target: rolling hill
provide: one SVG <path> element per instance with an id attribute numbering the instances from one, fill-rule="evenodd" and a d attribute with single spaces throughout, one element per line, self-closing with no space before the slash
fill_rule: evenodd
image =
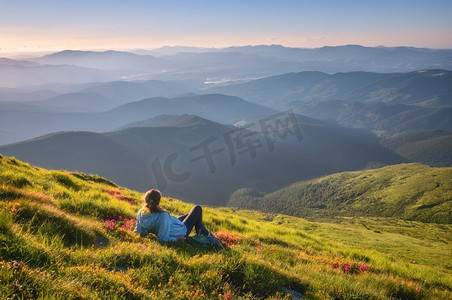
<path id="1" fill-rule="evenodd" d="M 115 99 L 109 98 L 95 93 L 83 92 L 77 92 L 75 93 L 67 93 L 58 95 L 45 100 L 37 101 L 30 103 L 24 103 L 21 105 L 27 105 L 27 104 L 35 106 L 35 110 L 61 111 L 64 112 L 99 112 L 114 108 L 122 103 Z"/>
<path id="2" fill-rule="evenodd" d="M 302 112 L 306 115 L 314 118 L 335 120 L 343 126 L 355 128 L 367 128 L 383 136 L 390 136 L 408 131 L 427 129 L 439 129 L 452 130 L 452 108 L 448 107 L 422 107 L 413 105 L 397 104 L 386 104 L 381 102 L 369 103 L 354 102 L 352 103 L 336 100 L 314 100 L 309 102 L 295 102 L 291 104 L 295 112 Z"/>
<path id="3" fill-rule="evenodd" d="M 142 81 L 136 80 L 138 81 L 123 81 L 101 82 L 84 84 L 73 87 L 81 92 L 94 93 L 121 101 L 121 104 L 125 104 L 134 101 L 136 101 L 153 97 L 174 97 L 191 92 L 198 89 L 203 84 L 193 80 L 183 80 L 179 81 L 173 80 L 169 81 L 155 80 L 148 80 Z"/>
<path id="4" fill-rule="evenodd" d="M 401 134 L 382 140 L 381 144 L 409 160 L 414 162 L 418 162 L 432 166 L 443 167 L 452 167 L 452 132 L 443 130 L 426 130 L 424 131 L 414 131 Z"/>
<path id="5" fill-rule="evenodd" d="M 258 78 L 291 72 L 308 71 L 318 71 L 328 73 L 349 72 L 362 71 L 383 73 L 408 72 L 425 69 L 441 69 L 452 70 L 450 60 L 451 50 L 437 50 L 403 47 L 364 47 L 357 45 L 350 45 L 309 49 L 284 47 L 280 45 L 259 45 L 257 46 L 229 47 L 224 49 L 205 49 L 205 51 L 168 51 L 171 55 L 159 56 L 175 66 L 172 76 L 181 76 L 180 72 L 189 72 L 192 78 L 201 75 L 218 82 L 240 79 Z"/>
<path id="6" fill-rule="evenodd" d="M 126 79 L 133 80 L 145 80 L 149 79 L 170 80 L 180 79 L 187 80 L 193 79 L 211 82 L 222 82 L 270 76 L 291 72 L 310 71 L 319 71 L 329 73 L 364 71 L 385 73 L 406 72 L 427 69 L 439 69 L 452 70 L 450 50 L 442 50 L 402 47 L 365 47 L 354 45 L 309 49 L 284 47 L 279 45 L 231 47 L 222 49 L 199 49 L 179 48 L 155 50 L 156 58 L 153 51 L 136 51 L 147 55 L 138 55 L 130 52 L 118 51 L 88 51 L 66 50 L 23 61 L 0 58 L 0 87 L 18 87 L 22 85 L 80 82 L 89 82 L 96 78 L 101 81 Z M 13 77 L 1 76 L 4 70 L 14 75 Z"/>
<path id="7" fill-rule="evenodd" d="M 8 102 L 13 103 L 19 104 L 22 102 L 29 102 L 43 100 L 57 96 L 58 94 L 57 92 L 50 90 L 45 90 L 37 89 L 39 90 L 34 89 L 30 90 L 18 88 L 4 88 L 0 87 L 0 103 Z"/>
<path id="8" fill-rule="evenodd" d="M 76 112 L 100 112 L 112 109 L 117 106 L 147 98 L 160 96 L 167 97 L 180 97 L 199 88 L 202 84 L 193 80 L 175 81 L 146 80 L 148 81 L 121 81 L 99 82 L 76 84 L 72 84 L 50 87 L 56 90 L 33 88 L 20 89 L 18 88 L 0 88 L 0 109 L 14 108 L 14 110 L 43 111 Z"/>
<path id="9" fill-rule="evenodd" d="M 168 124 L 172 127 L 135 127 L 117 131 L 102 133 L 78 132 L 61 132 L 18 143 L 0 147 L 0 154 L 11 155 L 39 166 L 49 168 L 75 170 L 98 174 L 111 179 L 122 185 L 143 191 L 154 185 L 177 197 L 182 197 L 196 203 L 224 205 L 234 191 L 241 188 L 249 187 L 270 192 L 297 181 L 341 171 L 362 169 L 367 167 L 398 163 L 405 161 L 400 156 L 381 146 L 375 136 L 364 130 L 349 129 L 321 122 L 313 123 L 308 119 L 300 117 L 298 121 L 286 128 L 280 126 L 288 115 L 273 115 L 273 121 L 267 125 L 277 129 L 267 133 L 258 131 L 260 122 L 256 121 L 254 127 L 236 128 L 226 125 L 217 124 L 189 116 L 185 125 L 177 121 L 188 117 L 169 117 Z M 132 106 L 130 114 L 139 114 L 139 110 Z M 296 136 L 295 128 L 299 129 L 301 136 Z"/>
<path id="10" fill-rule="evenodd" d="M 447 49 L 442 50 L 408 47 L 366 47 L 358 45 L 328 46 L 317 48 L 297 48 L 285 47 L 281 45 L 259 45 L 255 46 L 249 46 L 229 47 L 221 50 L 227 52 L 238 52 L 252 54 L 267 57 L 279 57 L 296 61 L 309 62 L 313 66 L 317 63 L 321 62 L 328 63 L 323 66 L 331 68 L 328 71 L 322 70 L 318 67 L 309 69 L 314 70 L 328 72 L 348 72 L 356 70 L 372 72 L 382 72 L 382 73 L 415 71 L 421 69 L 444 68 L 451 71 L 450 59 L 451 55 L 451 51 Z"/>
<path id="11" fill-rule="evenodd" d="M 403 47 L 364 47 L 356 45 L 349 45 L 333 47 L 324 47 L 315 49 L 289 48 L 278 45 L 231 47 L 223 49 L 195 49 L 183 48 L 163 49 L 154 51 L 134 51 L 145 55 L 138 55 L 130 52 L 118 51 L 87 51 L 67 50 L 50 54 L 29 60 L 43 64 L 57 66 L 74 66 L 92 69 L 102 70 L 105 76 L 115 72 L 117 79 L 123 78 L 143 80 L 151 79 L 170 80 L 181 79 L 185 80 L 192 79 L 201 80 L 209 82 L 221 82 L 254 78 L 259 78 L 291 72 L 308 71 L 318 71 L 330 73 L 364 71 L 385 73 L 408 72 L 425 69 L 439 69 L 452 70 L 450 60 L 451 54 L 450 50 L 439 50 Z M 61 82 L 60 78 L 45 76 L 51 74 L 41 69 L 40 76 L 41 80 L 53 78 L 53 82 Z M 153 57 L 154 53 L 160 57 Z M 0 86 L 4 86 L 1 81 Z"/>
<path id="12" fill-rule="evenodd" d="M 245 118 L 256 116 L 265 116 L 276 112 L 275 110 L 259 105 L 247 102 L 241 98 L 218 94 L 210 94 L 206 95 L 200 95 L 172 98 L 155 97 L 135 102 L 125 104 L 109 111 L 105 112 L 106 115 L 111 115 L 122 116 L 120 118 L 142 120 L 146 118 L 163 114 L 194 114 L 203 118 L 217 122 L 227 124 L 233 124 Z"/>
<path id="13" fill-rule="evenodd" d="M 361 128 L 367 128 L 383 136 L 389 136 L 411 130 L 432 129 L 439 129 L 452 130 L 452 72 L 443 70 L 423 70 L 414 72 L 402 73 L 380 73 L 356 72 L 329 74 L 318 72 L 309 72 L 291 73 L 254 80 L 242 83 L 211 87 L 208 92 L 218 92 L 241 97 L 249 101 L 282 110 L 291 109 L 300 114 L 319 119 L 331 119 L 346 127 Z"/>
<path id="14" fill-rule="evenodd" d="M 442 99 L 442 103 L 448 107 L 452 107 L 452 72 L 444 70 L 423 70 L 414 72 L 400 73 L 383 73 L 355 72 L 328 74 L 319 72 L 308 72 L 290 73 L 254 80 L 247 82 L 216 87 L 212 87 L 210 91 L 241 97 L 249 101 L 279 109 L 287 109 L 292 102 L 297 101 L 308 102 L 314 100 L 338 100 L 348 102 L 381 102 L 389 104 L 403 104 L 420 105 L 438 98 Z"/>
<path id="15" fill-rule="evenodd" d="M 54 298 L 75 299 L 102 298 L 147 299 L 299 299 L 335 299 L 358 298 L 393 299 L 448 299 L 452 287 L 450 239 L 450 225 L 424 224 L 416 222 L 398 222 L 394 220 L 357 218 L 349 223 L 317 223 L 282 215 L 267 215 L 263 213 L 225 208 L 203 208 L 203 218 L 206 225 L 225 245 L 225 250 L 218 252 L 200 249 L 184 243 L 159 244 L 153 235 L 141 237 L 132 232 L 136 214 L 141 205 L 142 194 L 123 188 L 104 178 L 77 172 L 46 170 L 0 155 L 0 290 L 4 298 L 50 299 Z M 188 211 L 192 205 L 172 198 L 162 198 L 162 207 L 176 216 Z"/>
<path id="16" fill-rule="evenodd" d="M 344 172 L 294 184 L 272 193 L 264 194 L 252 189 L 244 189 L 236 192 L 231 198 L 227 205 L 270 212 L 288 214 L 313 219 L 361 216 L 381 216 L 428 222 L 452 224 L 452 216 L 452 168 L 434 168 L 419 164 L 401 164 L 376 169 L 352 172 Z"/>
<path id="17" fill-rule="evenodd" d="M 146 120 L 131 123 L 117 129 L 120 130 L 135 127 L 188 127 L 204 125 L 219 128 L 222 130 L 226 129 L 224 125 L 193 115 L 184 114 L 182 115 L 160 115 L 156 117 L 150 118 Z M 232 125 L 230 129 L 234 128 Z"/>
<path id="18" fill-rule="evenodd" d="M 65 50 L 56 53 L 48 54 L 38 58 L 33 59 L 33 61 L 43 64 L 60 65 L 73 65 L 81 67 L 93 68 L 97 69 L 116 70 L 124 69 L 125 70 L 150 70 L 162 68 L 163 64 L 162 60 L 149 55 L 139 55 L 128 52 L 108 50 L 99 52 L 90 51 Z"/>
<path id="19" fill-rule="evenodd" d="M 23 63 L 19 61 L 15 64 L 0 62 L 0 87 L 9 88 L 19 88 L 29 86 L 35 86 L 56 83 L 72 84 L 81 83 L 117 80 L 122 76 L 131 73 L 129 72 L 120 72 L 112 70 L 107 72 L 93 68 L 89 68 L 70 65 L 38 65 L 27 63 Z"/>
<path id="20" fill-rule="evenodd" d="M 192 95 L 174 98 L 155 97 L 125 104 L 108 111 L 97 113 L 85 113 L 51 112 L 40 109 L 26 111 L 13 108 L 0 109 L 0 145 L 27 140 L 42 135 L 60 131 L 87 131 L 102 132 L 111 130 L 133 122 L 140 121 L 163 114 L 195 114 L 213 121 L 228 124 L 233 124 L 245 118 L 268 115 L 274 113 L 274 110 L 255 104 L 247 102 L 240 98 L 223 95 L 212 94 L 210 95 Z"/>

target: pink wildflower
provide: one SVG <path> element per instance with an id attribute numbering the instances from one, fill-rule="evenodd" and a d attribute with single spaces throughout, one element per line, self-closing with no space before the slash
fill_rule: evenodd
<path id="1" fill-rule="evenodd" d="M 224 297 L 227 299 L 229 299 L 231 297 L 231 293 L 224 293 Z"/>
<path id="2" fill-rule="evenodd" d="M 344 265 L 344 270 L 348 272 L 349 270 L 350 272 L 350 266 L 347 264 Z"/>
<path id="3" fill-rule="evenodd" d="M 364 271 L 368 270 L 369 266 L 367 265 L 363 265 L 361 266 L 360 267 L 360 271 Z"/>

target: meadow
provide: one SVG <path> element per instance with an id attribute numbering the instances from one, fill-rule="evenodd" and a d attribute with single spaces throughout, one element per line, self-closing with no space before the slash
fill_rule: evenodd
<path id="1" fill-rule="evenodd" d="M 0 155 L 0 299 L 300 299 L 447 299 L 452 297 L 452 229 L 450 224 L 438 224 L 377 217 L 337 217 L 321 223 L 280 214 L 265 213 L 228 207 L 204 207 L 205 224 L 224 243 L 225 249 L 218 252 L 201 249 L 182 243 L 160 244 L 153 235 L 141 237 L 133 233 L 134 219 L 142 204 L 142 194 L 119 186 L 99 176 L 61 170 L 47 170 L 30 165 L 13 158 Z M 186 213 L 193 204 L 170 198 L 163 198 L 162 207 L 175 215 Z"/>

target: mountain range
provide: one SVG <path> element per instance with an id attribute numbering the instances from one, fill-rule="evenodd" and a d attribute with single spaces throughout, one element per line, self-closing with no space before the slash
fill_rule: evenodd
<path id="1" fill-rule="evenodd" d="M 183 55 L 189 53 L 194 57 L 202 57 L 204 53 L 238 53 L 267 58 L 267 60 L 274 59 L 299 63 L 300 70 L 312 70 L 321 71 L 329 73 L 359 71 L 381 72 L 385 73 L 414 71 L 424 69 L 444 68 L 451 71 L 451 62 L 450 60 L 452 51 L 448 49 L 441 50 L 409 47 L 366 47 L 358 45 L 330 46 L 310 49 L 306 48 L 296 48 L 286 47 L 279 45 L 259 45 L 255 46 L 247 46 L 229 47 L 221 49 L 206 48 L 166 47 L 145 52 L 151 55 L 156 55 L 165 59 L 178 54 Z"/>
<path id="2" fill-rule="evenodd" d="M 228 124 L 233 124 L 243 119 L 255 116 L 262 116 L 274 113 L 275 110 L 259 105 L 247 102 L 237 97 L 222 95 L 212 94 L 208 95 L 195 95 L 173 98 L 156 97 L 128 103 L 107 111 L 96 113 L 75 113 L 54 111 L 48 111 L 37 108 L 33 109 L 21 110 L 14 108 L 0 110 L 0 144 L 12 143 L 59 131 L 77 130 L 98 132 L 111 130 L 125 125 L 132 122 L 140 121 L 163 114 L 195 114 L 213 121 Z M 79 101 L 73 105 L 82 105 Z M 66 102 L 66 107 L 71 102 Z"/>
<path id="3" fill-rule="evenodd" d="M 255 80 L 249 82 L 212 87 L 206 90 L 210 92 L 218 92 L 241 97 L 251 102 L 282 110 L 292 109 L 297 113 L 315 118 L 336 120 L 342 126 L 365 128 L 371 129 L 381 135 L 387 136 L 411 130 L 432 129 L 452 130 L 452 72 L 443 70 L 424 70 L 415 72 L 391 74 L 360 72 L 329 74 L 318 72 L 309 72 L 291 73 Z"/>
<path id="4" fill-rule="evenodd" d="M 343 101 L 331 100 L 324 101 L 312 101 L 308 103 L 300 102 L 292 108 L 295 111 L 315 118 L 335 120 L 340 124 L 347 127 L 367 128 L 372 130 L 382 136 L 388 136 L 414 130 L 439 129 L 452 130 L 452 107 L 438 107 L 430 108 L 413 105 L 399 104 L 387 104 L 379 102 L 373 103 L 364 103 L 358 102 L 348 103 Z"/>
<path id="5" fill-rule="evenodd" d="M 15 61 L 15 64 L 0 62 L 0 87 L 11 88 L 18 88 L 26 86 L 36 86 L 54 83 L 63 84 L 70 84 L 91 82 L 116 80 L 129 73 L 131 72 L 119 72 L 113 70 L 109 72 L 93 68 L 89 68 L 63 64 L 64 65 L 36 65 L 21 61 Z"/>
<path id="6" fill-rule="evenodd" d="M 251 115 L 261 115 L 272 111 L 293 109 L 295 113 L 319 119 L 333 120 L 346 127 L 367 128 L 385 137 L 411 130 L 452 129 L 451 111 L 452 91 L 451 72 L 442 70 L 427 70 L 407 73 L 388 74 L 359 72 L 330 74 L 318 72 L 291 73 L 242 83 L 205 88 L 198 81 L 163 81 L 159 80 L 137 81 L 118 81 L 77 85 L 64 88 L 65 92 L 54 94 L 47 90 L 28 91 L 21 89 L 3 89 L 6 101 L 0 101 L 0 145 L 35 137 L 44 134 L 62 130 L 106 131 L 162 114 L 195 114 L 217 122 L 231 124 Z M 209 94 L 200 97 L 192 92 L 213 93 L 224 93 L 228 95 L 235 95 L 261 106 L 255 106 L 256 112 L 250 112 L 255 108 L 247 101 L 233 108 L 238 117 L 232 118 L 230 115 L 224 118 L 216 112 L 220 107 L 211 102 L 206 112 L 201 97 L 214 98 L 227 111 L 230 105 L 226 102 L 237 103 L 233 97 Z M 167 95 L 172 99 L 197 99 L 197 104 L 190 108 L 189 101 L 179 100 L 141 100 L 159 95 Z M 118 111 L 132 109 L 127 118 Z M 137 115 L 133 116 L 133 105 L 142 107 L 137 109 Z M 35 92 L 36 97 L 35 101 L 28 101 Z M 118 110 L 112 108 L 122 104 L 126 105 Z M 154 105 L 159 108 L 146 112 Z M 52 96 L 43 101 L 44 95 Z M 172 107 L 163 108 L 167 104 Z"/>
<path id="7" fill-rule="evenodd" d="M 402 47 L 365 47 L 354 45 L 309 49 L 284 47 L 279 45 L 232 47 L 221 49 L 164 48 L 153 51 L 137 51 L 138 54 L 122 51 L 89 51 L 67 50 L 25 60 L 0 59 L 0 87 L 15 87 L 56 83 L 68 83 L 121 80 L 121 79 L 138 80 L 160 79 L 165 80 L 194 80 L 217 82 L 258 78 L 291 72 L 310 71 L 319 71 L 329 73 L 363 71 L 384 73 L 405 72 L 426 69 L 439 69 L 452 70 L 452 51 Z"/>
<path id="8" fill-rule="evenodd" d="M 48 54 L 32 60 L 42 65 L 71 65 L 88 68 L 108 70 L 140 70 L 145 71 L 156 70 L 160 70 L 164 65 L 162 60 L 149 55 L 139 55 L 128 52 L 110 50 L 101 52 L 89 51 L 64 50 L 64 51 Z"/>
<path id="9" fill-rule="evenodd" d="M 40 166 L 76 170 L 103 175 L 123 185 L 142 191 L 153 185 L 191 202 L 224 205 L 240 188 L 258 192 L 258 198 L 301 180 L 308 180 L 338 172 L 360 170 L 408 162 L 418 162 L 437 167 L 451 167 L 452 95 L 452 50 L 438 50 L 401 47 L 365 47 L 353 45 L 312 49 L 293 48 L 271 45 L 222 48 L 167 47 L 153 50 L 119 51 L 85 51 L 69 50 L 21 60 L 0 58 L 0 153 L 16 156 Z"/>
<path id="10" fill-rule="evenodd" d="M 366 130 L 350 129 L 326 123 L 303 122 L 307 118 L 297 117 L 290 122 L 290 113 L 271 115 L 243 127 L 235 127 L 216 123 L 193 116 L 169 117 L 158 117 L 144 122 L 161 127 L 133 127 L 105 133 L 77 132 L 63 132 L 51 134 L 23 142 L 0 147 L 0 153 L 14 156 L 41 167 L 82 171 L 104 176 L 118 183 L 143 191 L 153 186 L 178 197 L 183 196 L 197 203 L 224 205 L 233 192 L 241 188 L 250 187 L 269 192 L 297 181 L 341 171 L 359 169 L 403 162 L 405 159 L 380 145 L 377 138 Z M 139 113 L 135 106 L 128 106 L 134 110 L 121 110 L 123 115 Z M 274 130 L 262 133 L 263 124 Z M 277 124 L 288 124 L 283 127 Z"/>
<path id="11" fill-rule="evenodd" d="M 398 73 L 384 73 L 354 72 L 330 74 L 319 72 L 307 72 L 291 73 L 254 80 L 247 82 L 216 87 L 211 87 L 211 91 L 238 96 L 252 102 L 276 108 L 286 109 L 298 102 L 308 102 L 322 100 L 337 100 L 347 102 L 381 102 L 389 104 L 397 104 L 418 105 L 428 107 L 452 107 L 452 72 L 444 70 L 422 70 L 414 72 Z"/>

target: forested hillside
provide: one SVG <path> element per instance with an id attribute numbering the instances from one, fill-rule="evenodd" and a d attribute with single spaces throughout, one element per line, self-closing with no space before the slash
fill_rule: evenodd
<path id="1" fill-rule="evenodd" d="M 281 213 L 313 219 L 319 219 L 339 217 L 368 216 L 380 216 L 427 222 L 452 224 L 452 168 L 434 168 L 419 164 L 399 164 L 376 169 L 351 172 L 344 172 L 297 183 L 272 193 L 264 195 L 255 190 L 243 189 L 234 193 L 229 202 L 229 206 L 234 206 L 271 212 Z"/>

